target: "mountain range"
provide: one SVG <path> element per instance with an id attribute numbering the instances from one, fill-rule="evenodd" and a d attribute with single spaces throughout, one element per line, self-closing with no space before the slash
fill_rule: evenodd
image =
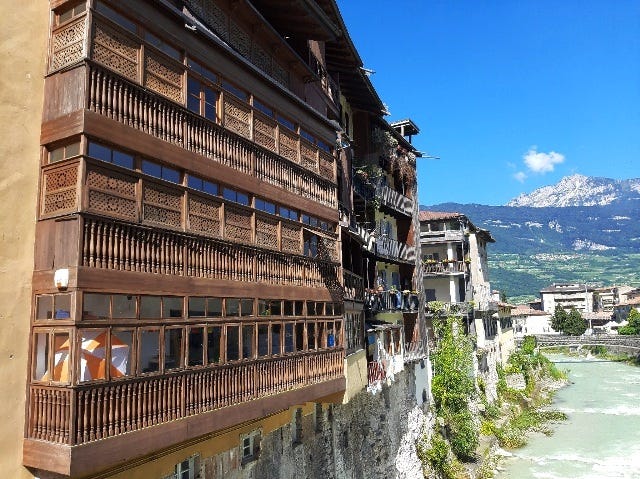
<path id="1" fill-rule="evenodd" d="M 446 203 L 420 207 L 426 210 L 464 213 L 477 226 L 488 229 L 496 241 L 488 247 L 491 287 L 505 292 L 511 303 L 537 299 L 539 290 L 555 282 L 578 281 L 596 285 L 629 284 L 640 286 L 640 179 L 621 180 L 573 175 L 564 178 L 554 185 L 543 187 L 517 197 L 503 206 L 472 204 Z"/>

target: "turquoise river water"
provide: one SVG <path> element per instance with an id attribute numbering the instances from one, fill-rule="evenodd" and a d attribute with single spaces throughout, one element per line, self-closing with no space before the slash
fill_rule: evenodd
<path id="1" fill-rule="evenodd" d="M 562 369 L 568 369 L 571 385 L 557 392 L 552 408 L 564 411 L 568 416 L 568 420 L 551 426 L 554 432 L 550 437 L 538 433 L 530 438 L 526 447 L 509 452 L 513 455 L 501 461 L 502 471 L 495 477 L 501 479 L 561 479 L 640 479 L 640 368 L 623 364 L 586 359 L 580 362 L 570 363 L 558 362 L 575 359 L 558 356 L 549 357 Z"/>

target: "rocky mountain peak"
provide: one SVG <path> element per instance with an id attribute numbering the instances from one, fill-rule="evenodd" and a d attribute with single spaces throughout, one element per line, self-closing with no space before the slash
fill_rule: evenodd
<path id="1" fill-rule="evenodd" d="M 640 179 L 618 180 L 599 177 L 590 177 L 578 174 L 562 178 L 557 184 L 539 188 L 528 194 L 522 194 L 508 202 L 506 206 L 519 207 L 557 207 L 580 206 L 602 206 L 617 202 L 636 201 L 640 200 Z"/>

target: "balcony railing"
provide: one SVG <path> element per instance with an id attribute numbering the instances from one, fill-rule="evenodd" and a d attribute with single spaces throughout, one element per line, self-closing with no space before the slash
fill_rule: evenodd
<path id="1" fill-rule="evenodd" d="M 344 289 L 345 293 L 344 298 L 346 300 L 364 302 L 365 298 L 364 280 L 362 276 L 357 275 L 347 270 L 343 270 L 344 285 Z"/>
<path id="2" fill-rule="evenodd" d="M 407 216 L 411 217 L 413 213 L 413 202 L 412 200 L 386 185 L 381 185 L 376 188 L 375 191 L 376 196 L 380 199 L 382 205 L 383 205 Z"/>
<path id="3" fill-rule="evenodd" d="M 200 237 L 177 232 L 168 231 L 85 216 L 80 250 L 82 254 L 80 265 L 95 268 L 153 273 L 252 282 L 261 282 L 317 288 L 322 288 L 337 278 L 338 270 L 337 264 L 297 255 L 267 250 L 248 245 L 236 244 L 220 239 Z"/>
<path id="4" fill-rule="evenodd" d="M 29 438 L 70 445 L 76 445 L 119 435 L 225 407 L 343 377 L 344 350 L 333 350 L 203 369 L 186 371 L 163 377 L 146 377 L 114 382 L 86 385 L 70 388 L 34 385 L 30 389 L 30 410 L 27 434 Z"/>
<path id="5" fill-rule="evenodd" d="M 400 291 L 394 291 L 389 290 L 385 291 L 372 291 L 366 293 L 366 301 L 365 306 L 375 314 L 381 312 L 397 311 L 402 312 L 416 312 L 419 307 L 419 298 L 417 293 L 407 293 Z"/>
<path id="6" fill-rule="evenodd" d="M 196 114 L 109 71 L 89 63 L 89 80 L 87 106 L 89 110 L 171 143 L 247 174 L 332 208 L 337 208 L 336 187 L 334 182 L 304 167 L 260 146 L 248 139 Z"/>
<path id="7" fill-rule="evenodd" d="M 324 66 L 311 50 L 309 50 L 309 65 L 320 80 L 321 86 L 323 90 L 332 101 L 335 106 L 339 106 L 340 91 L 338 85 L 331 77 Z"/>
<path id="8" fill-rule="evenodd" d="M 422 266 L 423 274 L 426 276 L 437 275 L 435 276 L 441 275 L 464 274 L 469 272 L 469 264 L 464 261 L 438 261 L 434 262 L 424 262 Z"/>
<path id="9" fill-rule="evenodd" d="M 393 260 L 397 260 L 405 262 L 412 263 L 416 261 L 415 247 L 406 244 L 387 237 L 376 238 L 375 249 L 376 254 Z"/>

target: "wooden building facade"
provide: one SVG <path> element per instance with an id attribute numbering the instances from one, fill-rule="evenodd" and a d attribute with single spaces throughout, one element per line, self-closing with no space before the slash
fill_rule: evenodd
<path id="1" fill-rule="evenodd" d="M 389 283 L 414 294 L 422 282 L 415 279 L 416 212 L 415 149 L 383 119 L 382 104 L 365 75 L 334 0 L 182 0 L 144 0 L 124 3 L 108 0 L 50 0 L 51 18 L 40 143 L 41 150 L 23 463 L 33 471 L 79 477 L 100 473 L 307 402 L 341 401 L 349 381 L 348 355 L 365 356 L 365 315 L 391 313 L 400 335 L 407 320 L 413 335 L 417 309 L 409 301 L 372 311 L 373 284 L 388 270 Z M 369 164 L 384 173 L 363 187 L 355 172 Z"/>

